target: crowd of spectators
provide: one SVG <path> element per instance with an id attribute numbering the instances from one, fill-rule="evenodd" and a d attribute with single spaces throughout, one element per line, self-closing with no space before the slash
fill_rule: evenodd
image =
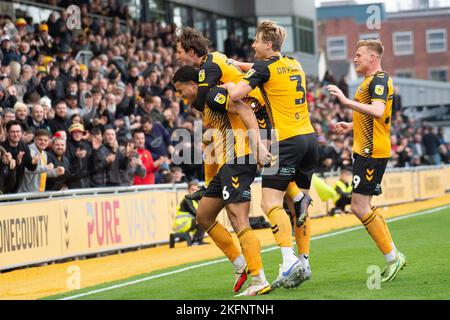
<path id="1" fill-rule="evenodd" d="M 124 21 L 119 20 L 117 12 L 127 12 L 124 7 L 96 5 L 101 1 L 91 1 L 91 7 L 81 1 L 82 28 L 76 32 L 67 29 L 67 15 L 64 11 L 59 15 L 51 14 L 48 20 L 35 23 L 28 17 L 13 19 L 6 15 L 0 16 L 0 156 L 0 193 L 27 192 L 76 188 L 120 186 L 161 183 L 178 183 L 204 179 L 202 164 L 174 163 L 172 157 L 177 139 L 177 129 L 182 128 L 191 134 L 191 140 L 182 139 L 183 150 L 191 150 L 192 157 L 202 153 L 201 141 L 194 140 L 194 131 L 202 121 L 200 113 L 190 108 L 177 97 L 171 79 L 178 65 L 174 54 L 175 26 L 156 22 L 136 23 L 129 17 Z M 342 137 L 335 134 L 334 125 L 339 121 L 351 121 L 351 111 L 342 108 L 329 96 L 324 88 L 330 79 L 321 82 L 309 77 L 307 96 L 313 121 L 320 143 L 320 172 L 328 171 L 351 166 L 351 136 Z M 424 128 L 396 112 L 393 116 L 393 154 L 391 166 L 402 166 L 448 162 L 448 147 L 442 137 L 430 128 Z M 238 59 L 249 60 L 250 47 L 232 36 L 224 44 L 230 56 Z M 81 49 L 91 51 L 93 55 L 86 65 L 74 59 Z M 115 17 L 110 20 L 101 18 L 95 20 L 86 15 L 93 7 L 98 14 Z M 344 80 L 338 84 L 348 92 Z"/>

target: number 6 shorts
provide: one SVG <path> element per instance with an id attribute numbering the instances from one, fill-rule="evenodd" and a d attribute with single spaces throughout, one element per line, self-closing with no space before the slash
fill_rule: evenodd
<path id="1" fill-rule="evenodd" d="M 357 154 L 354 154 L 353 181 L 353 192 L 356 193 L 366 195 L 374 195 L 376 196 L 382 193 L 381 183 L 389 158 L 369 158 L 363 157 Z"/>
<path id="2" fill-rule="evenodd" d="M 204 197 L 221 198 L 224 202 L 225 205 L 232 203 L 247 202 L 251 200 L 251 191 L 250 186 L 253 182 L 255 178 L 257 170 L 257 164 L 249 164 L 248 155 L 234 160 L 234 163 L 227 163 L 222 166 L 207 188 Z"/>

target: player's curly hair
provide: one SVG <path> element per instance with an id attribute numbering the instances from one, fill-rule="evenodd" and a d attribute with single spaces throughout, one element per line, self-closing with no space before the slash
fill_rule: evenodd
<path id="1" fill-rule="evenodd" d="M 260 34 L 262 41 L 266 43 L 269 41 L 272 43 L 272 49 L 275 51 L 280 51 L 286 36 L 286 32 L 285 28 L 272 21 L 268 20 L 262 20 L 258 25 L 256 31 L 256 35 Z"/>
<path id="2" fill-rule="evenodd" d="M 180 43 L 182 47 L 186 52 L 192 49 L 197 56 L 200 57 L 205 56 L 208 52 L 209 40 L 199 31 L 189 27 L 182 27 L 176 31 L 177 37 L 175 42 Z"/>

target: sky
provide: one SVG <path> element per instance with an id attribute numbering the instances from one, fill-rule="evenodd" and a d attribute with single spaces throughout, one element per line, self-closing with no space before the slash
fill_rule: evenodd
<path id="1" fill-rule="evenodd" d="M 378 3 L 382 2 L 386 4 L 385 5 L 387 11 L 397 11 L 401 9 L 405 10 L 406 9 L 410 8 L 414 0 L 356 0 L 357 3 L 363 4 L 374 3 Z M 450 7 L 450 0 L 429 0 L 430 6 Z M 320 6 L 320 3 L 327 2 L 334 2 L 337 0 L 315 0 L 316 7 Z"/>

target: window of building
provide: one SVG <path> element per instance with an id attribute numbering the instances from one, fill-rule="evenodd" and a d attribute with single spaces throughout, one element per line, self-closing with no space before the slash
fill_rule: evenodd
<path id="1" fill-rule="evenodd" d="M 187 7 L 179 6 L 175 6 L 173 9 L 173 21 L 178 27 L 187 26 L 189 25 L 190 18 L 189 17 L 189 11 Z"/>
<path id="2" fill-rule="evenodd" d="M 301 17 L 294 17 L 295 46 L 296 51 L 305 52 L 303 53 L 315 54 L 315 45 L 314 28 L 314 24 L 313 20 Z"/>
<path id="3" fill-rule="evenodd" d="M 327 56 L 328 60 L 340 60 L 347 59 L 347 43 L 346 38 L 345 36 L 342 36 L 338 37 L 328 37 L 327 40 Z"/>
<path id="4" fill-rule="evenodd" d="M 426 36 L 427 52 L 430 53 L 444 52 L 447 51 L 447 34 L 446 29 L 432 29 L 426 31 Z"/>
<path id="5" fill-rule="evenodd" d="M 367 33 L 365 34 L 360 34 L 359 36 L 359 40 L 364 40 L 375 39 L 379 39 L 379 34 L 377 33 Z"/>
<path id="6" fill-rule="evenodd" d="M 409 55 L 413 54 L 414 50 L 413 43 L 413 32 L 394 32 L 393 35 L 393 47 L 394 55 L 398 56 L 405 55 Z"/>
<path id="7" fill-rule="evenodd" d="M 395 72 L 395 76 L 401 78 L 413 78 L 414 76 L 414 72 L 411 70 L 396 70 Z"/>
<path id="8" fill-rule="evenodd" d="M 227 38 L 228 34 L 227 27 L 227 19 L 225 18 L 220 18 L 216 20 L 216 32 L 217 46 L 217 50 L 220 52 L 224 52 L 224 42 Z"/>
<path id="9" fill-rule="evenodd" d="M 448 80 L 448 68 L 446 67 L 442 67 L 440 68 L 430 68 L 429 71 L 429 78 L 430 80 L 447 82 Z"/>

